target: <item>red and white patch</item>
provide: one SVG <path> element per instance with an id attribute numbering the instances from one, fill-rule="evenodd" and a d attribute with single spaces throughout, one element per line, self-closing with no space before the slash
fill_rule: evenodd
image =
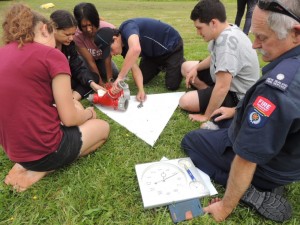
<path id="1" fill-rule="evenodd" d="M 254 108 L 255 108 L 260 112 L 266 116 L 269 117 L 273 112 L 276 108 L 275 104 L 274 104 L 269 100 L 261 96 L 258 96 L 253 104 Z"/>

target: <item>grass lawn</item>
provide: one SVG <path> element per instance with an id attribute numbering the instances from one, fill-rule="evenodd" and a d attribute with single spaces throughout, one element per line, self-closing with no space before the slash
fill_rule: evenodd
<path id="1" fill-rule="evenodd" d="M 111 134 L 106 144 L 96 152 L 79 160 L 71 166 L 52 173 L 23 193 L 15 193 L 2 182 L 13 165 L 7 158 L 2 150 L 0 153 L 0 224 L 62 224 L 67 225 L 82 224 L 122 224 L 136 225 L 147 224 L 173 224 L 166 206 L 149 210 L 144 210 L 134 167 L 135 164 L 156 161 L 165 156 L 171 159 L 186 156 L 180 147 L 180 140 L 187 132 L 197 128 L 199 124 L 188 120 L 188 114 L 177 108 L 175 112 L 154 146 L 151 147 L 133 134 L 97 110 L 98 117 L 108 121 L 111 127 Z M 207 44 L 196 35 L 196 31 L 189 17 L 191 11 L 197 1 L 127 1 L 105 0 L 97 1 L 93 0 L 101 16 L 118 27 L 124 20 L 135 17 L 151 17 L 159 19 L 172 25 L 180 32 L 184 40 L 185 48 L 185 56 L 187 60 L 198 60 L 207 56 Z M 220 224 L 245 224 L 249 225 L 268 224 L 277 224 L 259 216 L 251 209 L 239 205 L 228 219 Z M 66 9 L 72 11 L 75 5 L 82 1 L 74 0 L 52 0 L 56 7 L 45 10 L 38 7 L 48 1 L 32 0 L 27 0 L 26 3 L 48 17 L 55 9 Z M 287 197 L 291 203 L 294 210 L 292 219 L 284 224 L 300 225 L 300 209 L 299 202 L 300 188 L 299 184 L 288 185 L 288 192 Z M 163 93 L 167 91 L 164 86 L 164 78 L 162 74 L 145 87 L 147 93 Z M 236 0 L 224 0 L 229 22 L 234 22 L 236 8 Z M 181 224 L 216 224 L 210 216 L 206 215 Z M 5 9 L 12 1 L 0 1 L 0 16 L 4 15 Z M 132 95 L 137 92 L 130 75 L 129 83 Z M 221 186 L 216 185 L 220 198 L 225 191 Z M 210 198 L 201 199 L 202 205 L 206 206 Z M 117 56 L 115 60 L 120 67 L 123 60 Z M 178 91 L 185 91 L 184 81 Z M 89 105 L 85 99 L 82 104 Z"/>

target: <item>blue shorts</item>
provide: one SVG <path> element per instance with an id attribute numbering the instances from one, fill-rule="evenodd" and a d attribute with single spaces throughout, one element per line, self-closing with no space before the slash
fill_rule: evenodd
<path id="1" fill-rule="evenodd" d="M 33 161 L 29 162 L 22 162 L 18 164 L 22 165 L 26 170 L 37 171 L 50 171 L 55 170 L 70 164 L 76 160 L 79 156 L 81 147 L 82 147 L 82 142 L 81 133 L 78 126 L 69 127 L 61 126 L 61 130 L 63 131 L 63 136 L 60 144 L 58 149 L 52 153 L 38 160 Z"/>
<path id="2" fill-rule="evenodd" d="M 229 175 L 231 164 L 235 156 L 235 154 L 232 148 L 232 144 L 228 136 L 228 129 L 224 128 L 225 129 L 213 130 L 199 129 L 192 131 L 185 135 L 181 143 L 181 145 L 184 150 L 191 159 L 197 168 L 198 168 L 210 176 L 216 183 L 226 186 Z M 283 184 L 276 184 L 271 181 L 266 180 L 264 175 L 262 172 L 256 171 L 253 178 L 252 183 L 254 186 L 262 190 L 271 190 Z"/>

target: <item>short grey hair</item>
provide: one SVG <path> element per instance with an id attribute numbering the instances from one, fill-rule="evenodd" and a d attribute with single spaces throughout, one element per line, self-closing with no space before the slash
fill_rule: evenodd
<path id="1" fill-rule="evenodd" d="M 288 34 L 293 28 L 293 26 L 298 24 L 300 23 L 290 17 L 289 16 L 274 12 L 268 10 L 269 14 L 269 15 L 267 19 L 267 23 L 271 30 L 272 30 L 276 33 L 278 38 L 282 40 L 286 38 Z M 287 9 L 297 16 L 300 17 L 300 1 L 298 0 L 276 0 L 281 4 Z M 269 2 L 273 0 L 271 0 L 262 0 L 265 2 Z"/>

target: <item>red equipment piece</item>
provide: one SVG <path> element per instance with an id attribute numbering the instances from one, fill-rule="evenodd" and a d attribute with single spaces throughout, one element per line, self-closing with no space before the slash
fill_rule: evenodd
<path id="1" fill-rule="evenodd" d="M 88 98 L 87 99 L 96 104 L 100 104 L 100 105 L 114 108 L 114 110 L 118 110 L 125 111 L 128 107 L 128 101 L 130 98 L 130 91 L 128 85 L 124 81 L 120 81 L 119 83 L 118 81 L 118 86 L 121 90 L 118 93 L 114 94 L 111 91 L 112 87 L 112 83 L 107 83 L 106 86 L 107 91 L 106 91 L 104 95 L 100 96 L 96 93 L 94 94 L 90 94 Z"/>

